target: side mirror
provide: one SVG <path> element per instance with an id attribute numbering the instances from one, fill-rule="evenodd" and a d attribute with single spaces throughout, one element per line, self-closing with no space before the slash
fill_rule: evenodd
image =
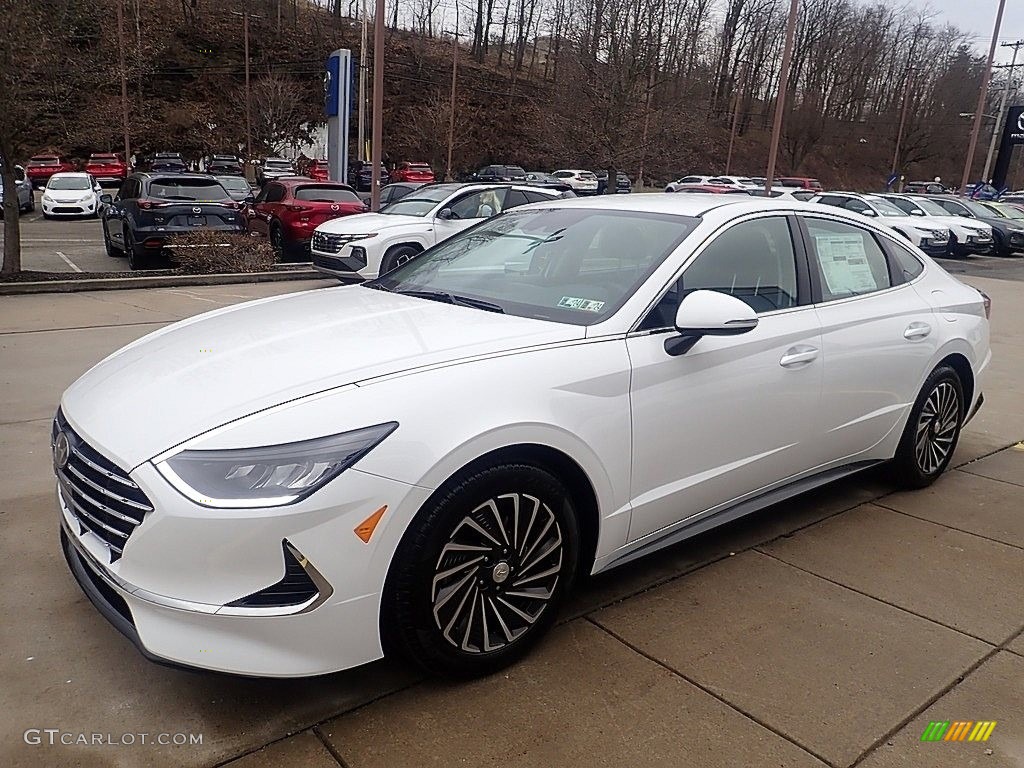
<path id="1" fill-rule="evenodd" d="M 112 195 L 108 194 L 101 194 L 100 197 L 100 202 L 104 204 L 109 205 L 113 203 L 113 199 Z"/>
<path id="2" fill-rule="evenodd" d="M 675 327 L 680 335 L 665 339 L 665 349 L 668 354 L 674 356 L 683 354 L 705 335 L 722 336 L 739 335 L 750 331 L 757 327 L 758 320 L 755 312 L 748 304 L 728 294 L 709 290 L 698 290 L 685 296 L 681 301 L 676 312 Z"/>
<path id="3" fill-rule="evenodd" d="M 455 218 L 454 214 L 450 208 L 443 208 L 437 213 L 436 217 L 443 220 L 451 220 Z"/>
<path id="4" fill-rule="evenodd" d="M 916 216 L 923 216 L 925 215 L 923 211 L 919 209 L 912 209 L 910 212 L 911 215 Z"/>
<path id="5" fill-rule="evenodd" d="M 857 212 L 865 216 L 870 217 L 876 217 L 877 213 L 872 209 L 866 208 Z"/>

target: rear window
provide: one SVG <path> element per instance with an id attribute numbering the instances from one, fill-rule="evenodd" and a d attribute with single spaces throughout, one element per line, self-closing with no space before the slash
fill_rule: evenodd
<path id="1" fill-rule="evenodd" d="M 526 173 L 524 169 L 518 166 L 507 166 L 507 175 L 514 176 L 525 176 Z"/>
<path id="2" fill-rule="evenodd" d="M 88 161 L 104 164 L 111 163 L 115 163 L 119 162 L 119 158 L 113 155 L 91 155 Z"/>
<path id="3" fill-rule="evenodd" d="M 321 185 L 308 185 L 296 188 L 294 195 L 294 199 L 315 202 L 346 203 L 362 203 L 356 194 L 349 190 L 340 188 Z"/>
<path id="4" fill-rule="evenodd" d="M 423 163 L 410 163 L 407 167 L 412 170 L 430 171 L 431 167 L 427 164 Z"/>
<path id="5" fill-rule="evenodd" d="M 34 165 L 59 165 L 59 158 L 51 157 L 38 157 L 36 158 L 31 158 L 29 162 Z"/>
<path id="6" fill-rule="evenodd" d="M 153 179 L 150 183 L 148 193 L 150 197 L 172 200 L 198 201 L 221 201 L 230 199 L 225 189 L 216 180 L 188 179 L 170 177 Z"/>

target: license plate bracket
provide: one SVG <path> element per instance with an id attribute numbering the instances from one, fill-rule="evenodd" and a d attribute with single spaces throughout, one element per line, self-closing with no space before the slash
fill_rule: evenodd
<path id="1" fill-rule="evenodd" d="M 188 225 L 190 226 L 201 227 L 206 225 L 206 217 L 201 215 L 190 215 L 188 218 Z"/>

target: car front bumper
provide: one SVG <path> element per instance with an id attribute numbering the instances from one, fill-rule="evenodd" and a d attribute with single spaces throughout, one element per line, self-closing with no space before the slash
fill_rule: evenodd
<path id="1" fill-rule="evenodd" d="M 50 216 L 90 216 L 95 215 L 99 210 L 100 206 L 97 200 L 91 200 L 87 202 L 66 202 L 42 200 L 41 205 L 44 214 Z"/>
<path id="2" fill-rule="evenodd" d="M 253 510 L 201 508 L 175 491 L 148 462 L 130 474 L 153 502 L 154 509 L 130 535 L 121 558 L 110 564 L 109 549 L 97 535 L 81 528 L 58 489 L 62 549 L 73 575 L 98 610 L 151 660 L 178 666 L 260 677 L 299 677 L 328 673 L 370 662 L 383 656 L 379 628 L 380 600 L 387 568 L 404 526 L 385 524 L 411 518 L 430 491 L 350 469 L 308 499 L 283 507 Z M 282 540 L 293 546 L 322 578 L 324 585 L 310 607 L 282 606 L 239 608 L 228 604 L 280 582 L 285 568 Z M 389 509 L 367 544 L 354 534 L 354 529 L 384 503 Z"/>

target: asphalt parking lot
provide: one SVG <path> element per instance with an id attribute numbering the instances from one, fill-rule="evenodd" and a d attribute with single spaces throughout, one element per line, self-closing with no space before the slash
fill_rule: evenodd
<path id="1" fill-rule="evenodd" d="M 36 191 L 37 211 L 21 216 L 23 270 L 59 272 L 108 272 L 129 270 L 127 260 L 121 257 L 109 258 L 104 249 L 101 223 L 95 219 L 69 218 L 54 220 L 44 220 L 39 205 L 40 191 Z M 952 273 L 1011 280 L 1024 280 L 1024 257 L 1019 255 L 1013 258 L 1003 258 L 991 256 L 977 256 L 966 259 L 939 259 L 944 267 Z M 2 218 L 0 220 L 0 235 L 3 231 Z M 651 194 L 665 194 L 660 191 Z"/>
<path id="2" fill-rule="evenodd" d="M 526 662 L 487 679 L 457 684 L 422 679 L 417 672 L 387 660 L 344 673 L 306 680 L 254 680 L 173 670 L 149 663 L 96 612 L 72 579 L 61 556 L 48 441 L 50 421 L 62 390 L 94 362 L 128 342 L 175 320 L 246 299 L 332 285 L 327 281 L 0 297 L 0 554 L 4 588 L 0 597 L 0 766 L 348 766 L 701 766 L 1024 766 L 1024 443 L 1024 330 L 1019 321 L 1024 282 L 968 277 L 993 298 L 993 365 L 984 407 L 964 432 L 951 471 L 929 490 L 896 494 L 877 473 L 855 476 L 584 583 L 552 635 Z M 988 742 L 921 742 L 920 736 L 930 721 L 997 721 Z M 152 744 L 159 736 L 181 734 L 192 743 Z M 44 729 L 59 731 L 52 746 Z"/>

